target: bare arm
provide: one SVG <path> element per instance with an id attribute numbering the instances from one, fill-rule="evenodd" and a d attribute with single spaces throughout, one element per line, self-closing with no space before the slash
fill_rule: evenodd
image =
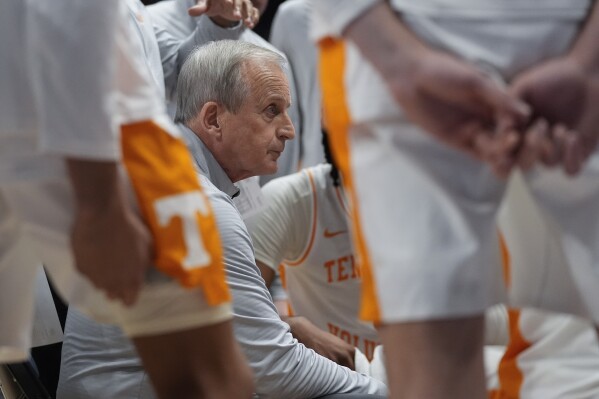
<path id="1" fill-rule="evenodd" d="M 270 287 L 273 281 L 275 276 L 275 272 L 272 268 L 268 266 L 263 262 L 256 260 L 256 264 L 258 267 L 264 280 L 267 287 Z"/>
<path id="2" fill-rule="evenodd" d="M 109 297 L 120 300 L 129 306 L 135 302 L 143 280 L 144 271 L 151 263 L 149 233 L 139 218 L 132 211 L 127 201 L 122 183 L 119 176 L 116 162 L 107 162 L 67 159 L 67 167 L 76 202 L 75 218 L 71 234 L 71 240 L 77 269 L 92 281 L 95 286 L 107 293 Z"/>
<path id="3" fill-rule="evenodd" d="M 289 324 L 292 335 L 300 342 L 320 355 L 329 359 L 340 365 L 350 368 L 351 370 L 355 370 L 355 348 L 336 336 L 320 329 L 306 318 L 301 316 L 292 316 L 290 317 L 282 317 L 282 320 Z"/>
<path id="4" fill-rule="evenodd" d="M 595 2 L 594 7 L 588 19 L 571 52 L 570 56 L 578 60 L 585 70 L 589 73 L 595 75 L 599 75 L 599 47 L 597 44 L 597 38 L 599 38 L 599 3 Z"/>
<path id="5" fill-rule="evenodd" d="M 354 42 L 363 54 L 379 72 L 397 101 L 408 118 L 442 141 L 459 148 L 479 158 L 486 159 L 489 140 L 494 134 L 498 125 L 509 122 L 515 124 L 527 119 L 530 110 L 523 102 L 511 96 L 488 76 L 470 64 L 444 52 L 432 48 L 415 36 L 403 23 L 386 2 L 379 2 L 352 22 L 344 31 L 344 36 Z"/>

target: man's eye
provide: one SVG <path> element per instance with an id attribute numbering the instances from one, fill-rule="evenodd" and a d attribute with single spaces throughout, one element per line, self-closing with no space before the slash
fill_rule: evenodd
<path id="1" fill-rule="evenodd" d="M 267 107 L 266 110 L 267 115 L 273 117 L 279 114 L 279 111 L 277 106 L 273 104 Z"/>

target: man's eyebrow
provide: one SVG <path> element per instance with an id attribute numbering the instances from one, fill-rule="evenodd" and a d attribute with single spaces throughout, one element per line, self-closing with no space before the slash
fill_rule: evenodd
<path id="1" fill-rule="evenodd" d="M 279 94 L 272 94 L 265 96 L 263 99 L 264 102 L 270 102 L 274 101 L 281 102 L 285 103 L 286 107 L 290 107 L 291 106 L 290 99 L 286 96 Z"/>

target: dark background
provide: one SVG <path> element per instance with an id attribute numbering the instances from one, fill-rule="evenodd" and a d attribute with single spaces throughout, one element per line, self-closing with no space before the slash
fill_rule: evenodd
<path id="1" fill-rule="evenodd" d="M 275 13 L 278 7 L 284 0 L 269 0 L 268 6 L 263 15 L 262 15 L 258 24 L 253 30 L 265 39 L 268 40 L 270 32 L 271 23 Z M 146 5 L 155 3 L 162 0 L 141 0 Z M 171 1 L 178 1 L 176 0 L 168 0 Z"/>

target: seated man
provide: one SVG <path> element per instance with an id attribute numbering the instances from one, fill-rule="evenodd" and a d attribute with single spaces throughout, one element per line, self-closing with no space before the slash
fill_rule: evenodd
<path id="1" fill-rule="evenodd" d="M 266 207 L 264 211 L 248 219 L 247 223 L 255 250 L 256 262 L 267 285 L 271 284 L 277 270 L 281 273 L 287 293 L 290 318 L 286 319 L 294 333 L 299 329 L 311 332 L 301 335 L 299 339 L 322 355 L 341 364 L 349 357 L 355 369 L 385 381 L 384 363 L 381 348 L 374 352 L 380 340 L 373 324 L 358 320 L 362 282 L 359 260 L 355 259 L 350 238 L 348 203 L 339 173 L 329 150 L 326 133 L 323 137 L 324 156 L 329 163 L 307 168 L 295 174 L 275 179 L 265 185 L 262 190 Z M 504 307 L 489 310 L 486 317 L 489 327 L 486 331 L 485 363 L 490 386 L 496 378 L 497 365 L 503 353 L 502 348 L 507 342 L 508 337 Z M 360 350 L 371 364 L 360 360 L 360 353 L 354 355 L 354 347 Z M 340 338 L 343 342 L 339 343 L 334 337 Z"/>
<path id="2" fill-rule="evenodd" d="M 148 7 L 148 11 L 153 21 L 162 58 L 166 61 L 164 64 L 167 87 L 173 87 L 172 83 L 176 78 L 179 69 L 192 50 L 198 46 L 208 42 L 226 39 L 248 42 L 279 53 L 284 57 L 286 56 L 248 27 L 248 23 L 247 18 L 241 21 L 223 14 L 216 15 L 212 12 L 198 13 L 197 0 L 174 0 L 159 2 Z M 278 162 L 279 167 L 276 173 L 263 175 L 259 178 L 262 184 L 276 177 L 296 172 L 299 168 L 300 146 L 299 139 L 288 143 Z M 299 131 L 301 136 L 303 132 L 302 116 L 299 110 L 299 104 L 294 75 L 289 63 L 285 63 L 285 72 L 291 92 L 292 104 L 288 112 L 295 128 Z M 268 5 L 268 0 L 254 0 L 250 2 L 243 2 L 242 11 L 248 6 L 253 5 L 255 13 L 262 15 Z M 167 97 L 171 100 L 176 101 L 176 91 L 168 90 Z M 169 109 L 173 108 L 173 101 L 169 101 Z"/>
<path id="3" fill-rule="evenodd" d="M 265 185 L 262 191 L 267 209 L 248 220 L 248 226 L 255 249 L 256 262 L 268 286 L 279 269 L 288 295 L 291 314 L 305 317 L 321 329 L 329 332 L 345 341 L 351 349 L 353 361 L 353 347 L 358 348 L 370 361 L 379 339 L 373 324 L 359 321 L 357 317 L 359 308 L 361 281 L 359 266 L 353 256 L 348 221 L 348 203 L 340 183 L 338 171 L 331 158 L 325 138 L 325 156 L 331 163 L 305 169 L 298 173 L 276 179 Z M 313 348 L 326 357 L 335 356 L 329 347 Z M 294 328 L 292 318 L 289 323 Z"/>
<path id="4" fill-rule="evenodd" d="M 223 244 L 227 281 L 233 295 L 234 331 L 254 373 L 257 395 L 268 398 L 313 398 L 340 393 L 385 395 L 387 391 L 384 384 L 339 365 L 317 354 L 294 339 L 287 324 L 280 320 L 255 262 L 251 240 L 243 222 L 231 199 L 238 191 L 233 182 L 255 175 L 273 173 L 277 168 L 277 160 L 285 146 L 285 142 L 294 137 L 294 130 L 287 113 L 290 101 L 289 90 L 281 65 L 283 59 L 275 53 L 245 42 L 221 41 L 208 44 L 194 52 L 183 67 L 179 76 L 177 122 L 181 122 L 184 136 L 187 140 L 215 215 Z M 136 398 L 151 390 L 141 368 L 135 365 L 133 352 L 127 350 L 128 342 L 121 339 L 121 332 L 116 328 L 109 330 L 81 316 L 71 314 L 67 323 L 59 394 L 59 398 L 111 397 Z M 117 375 L 132 383 L 122 382 L 120 392 L 111 381 Z M 95 384 L 83 381 L 82 376 L 94 377 Z M 117 358 L 109 359 L 109 352 L 119 354 Z M 87 362 L 84 373 L 81 363 Z"/>

